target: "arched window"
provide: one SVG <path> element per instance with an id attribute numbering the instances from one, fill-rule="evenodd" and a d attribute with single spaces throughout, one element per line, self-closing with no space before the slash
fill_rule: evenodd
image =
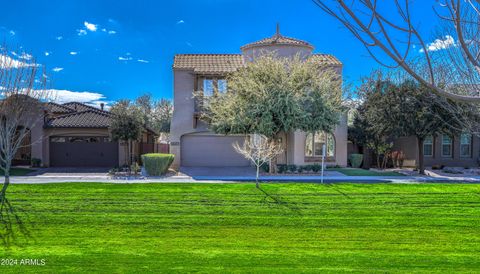
<path id="1" fill-rule="evenodd" d="M 320 132 L 308 133 L 306 137 L 305 152 L 305 156 L 310 157 L 321 157 L 323 153 L 323 145 L 327 146 L 326 147 L 326 157 L 335 157 L 335 141 L 334 136 L 330 133 L 318 131 Z"/>

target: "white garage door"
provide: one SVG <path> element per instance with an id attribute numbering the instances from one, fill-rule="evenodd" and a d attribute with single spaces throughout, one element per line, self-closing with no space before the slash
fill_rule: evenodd
<path id="1" fill-rule="evenodd" d="M 192 135 L 182 136 L 181 143 L 181 165 L 188 167 L 211 167 L 234 166 L 248 166 L 250 165 L 249 161 L 240 154 L 235 151 L 232 145 L 236 142 L 243 145 L 244 137 L 238 136 L 214 136 Z"/>

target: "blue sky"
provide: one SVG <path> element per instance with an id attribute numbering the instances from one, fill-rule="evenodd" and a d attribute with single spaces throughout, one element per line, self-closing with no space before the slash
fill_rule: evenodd
<path id="1" fill-rule="evenodd" d="M 134 98 L 147 92 L 158 98 L 172 98 L 172 64 L 174 55 L 178 53 L 239 53 L 240 46 L 274 34 L 277 21 L 283 35 L 308 41 L 315 46 L 315 52 L 334 54 L 344 63 L 345 80 L 354 82 L 378 66 L 347 30 L 340 27 L 339 23 L 327 16 L 309 0 L 280 1 L 276 0 L 257 1 L 253 0 L 180 0 L 176 1 L 76 0 L 19 0 L 13 1 L 1 0 L 2 9 L 7 10 L 0 18 L 0 37 L 12 48 L 22 48 L 36 57 L 38 63 L 45 65 L 48 69 L 51 88 L 67 91 L 64 100 L 70 99 L 75 100 L 109 101 L 124 98 Z M 432 1 L 418 1 L 413 14 L 421 19 L 422 30 L 429 31 L 436 20 L 431 11 Z"/>

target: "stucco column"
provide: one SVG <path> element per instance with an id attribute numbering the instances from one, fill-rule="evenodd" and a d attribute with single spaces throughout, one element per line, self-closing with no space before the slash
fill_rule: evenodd
<path id="1" fill-rule="evenodd" d="M 347 121 L 348 117 L 347 113 L 343 113 L 340 118 L 340 122 L 335 129 L 334 133 L 335 139 L 335 158 L 336 164 L 343 167 L 347 166 L 347 158 L 348 158 L 347 154 L 348 154 L 347 150 L 348 146 L 347 147 L 348 137 L 348 125 Z"/>

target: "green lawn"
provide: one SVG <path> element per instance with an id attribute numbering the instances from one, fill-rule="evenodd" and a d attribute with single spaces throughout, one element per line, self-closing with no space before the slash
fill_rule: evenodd
<path id="1" fill-rule="evenodd" d="M 10 191 L 10 201 L 24 223 L 24 232 L 20 234 L 18 224 L 13 225 L 16 238 L 10 246 L 1 248 L 0 258 L 25 259 L 46 259 L 46 266 L 0 266 L 0 273 L 60 273 L 64 272 L 109 273 L 238 272 L 260 273 L 341 272 L 468 273 L 479 272 L 480 266 L 480 185 L 456 184 L 264 184 L 263 189 L 269 196 L 256 189 L 253 184 L 113 184 L 78 183 L 74 184 L 12 185 Z"/>
<path id="2" fill-rule="evenodd" d="M 327 168 L 327 171 L 337 171 L 344 174 L 344 175 L 351 176 L 404 176 L 404 175 L 397 172 L 391 172 L 393 171 L 387 172 L 380 172 L 369 170 L 357 168 Z"/>
<path id="3" fill-rule="evenodd" d="M 25 168 L 11 168 L 10 172 L 11 176 L 24 176 L 34 171 L 33 169 Z M 0 176 L 3 176 L 4 174 L 4 173 L 1 169 L 0 171 Z"/>

